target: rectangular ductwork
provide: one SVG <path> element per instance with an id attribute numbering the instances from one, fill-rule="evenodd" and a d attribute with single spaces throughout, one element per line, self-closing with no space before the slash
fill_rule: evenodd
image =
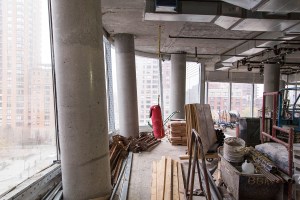
<path id="1" fill-rule="evenodd" d="M 176 13 L 177 11 L 177 0 L 155 0 L 155 12 L 159 12 Z"/>
<path id="2" fill-rule="evenodd" d="M 176 7 L 177 13 L 171 12 L 164 13 L 165 8 L 161 7 L 161 12 L 158 12 L 159 8 L 153 0 L 146 0 L 145 17 L 143 19 L 153 21 L 175 21 L 198 22 L 210 22 L 229 30 L 250 31 L 284 31 L 293 27 L 300 23 L 300 13 L 283 13 L 265 12 L 253 11 L 245 8 L 252 8 L 257 7 L 259 8 L 266 3 L 265 0 L 250 0 L 246 1 L 232 0 L 227 0 L 228 3 L 220 1 L 187 1 L 189 0 L 182 1 L 178 1 L 177 8 Z M 160 4 L 174 9 L 174 1 L 166 1 L 170 4 Z M 245 2 L 249 2 L 246 5 Z M 296 3 L 296 8 L 298 4 Z"/>

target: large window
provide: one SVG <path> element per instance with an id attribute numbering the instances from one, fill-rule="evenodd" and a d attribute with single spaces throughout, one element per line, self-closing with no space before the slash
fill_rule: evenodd
<path id="1" fill-rule="evenodd" d="M 153 105 L 157 105 L 158 103 L 158 96 L 160 95 L 159 76 L 159 64 L 158 59 L 154 59 L 137 56 L 136 57 L 136 65 L 137 87 L 138 102 L 139 120 L 139 125 L 142 126 L 147 125 L 147 124 L 149 120 L 149 115 L 150 107 Z"/>
<path id="2" fill-rule="evenodd" d="M 50 45 L 48 19 L 47 0 L 27 0 L 20 4 L 18 1 L 6 0 L 0 1 L 0 99 L 0 195 L 24 180 L 56 161 L 55 118 L 54 120 L 52 70 L 50 59 Z"/>
<path id="3" fill-rule="evenodd" d="M 264 85 L 262 84 L 254 84 L 254 88 L 253 101 L 254 101 L 253 106 L 254 104 L 253 111 L 253 117 L 259 117 L 259 112 L 262 108 L 263 94 L 264 89 Z"/>
<path id="4" fill-rule="evenodd" d="M 117 83 L 117 77 L 116 72 L 117 68 L 116 63 L 116 56 L 115 49 L 112 45 L 111 48 L 111 52 L 112 70 L 112 78 L 113 84 L 112 82 L 113 87 L 113 91 L 114 109 L 115 127 L 116 130 L 120 129 L 119 128 L 119 111 L 118 100 Z"/>
<path id="5" fill-rule="evenodd" d="M 186 104 L 197 103 L 201 102 L 200 101 L 200 73 L 199 64 L 198 64 L 194 62 L 187 62 L 186 73 L 186 101 L 185 99 Z"/>
<path id="6" fill-rule="evenodd" d="M 208 95 L 207 99 L 207 103 L 210 104 L 212 115 L 214 121 L 218 121 L 225 113 L 229 111 L 229 93 L 230 87 L 229 83 L 215 82 L 210 82 L 206 85 L 208 85 L 208 91 L 207 95 Z"/>
<path id="7" fill-rule="evenodd" d="M 169 61 L 165 61 L 163 62 L 162 63 L 162 76 L 163 88 L 163 92 L 164 98 L 163 96 L 164 105 L 164 109 L 163 114 L 164 112 L 164 118 L 166 119 L 173 111 L 170 110 L 170 103 L 171 99 L 170 94 L 171 90 L 171 62 Z"/>
<path id="8" fill-rule="evenodd" d="M 232 83 L 231 103 L 231 111 L 234 111 L 240 115 L 240 117 L 251 117 L 252 115 L 252 84 L 236 83 Z"/>

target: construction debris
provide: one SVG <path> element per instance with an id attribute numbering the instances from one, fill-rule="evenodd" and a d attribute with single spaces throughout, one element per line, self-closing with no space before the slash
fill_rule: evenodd
<path id="1" fill-rule="evenodd" d="M 167 135 L 169 140 L 172 145 L 181 145 L 186 146 L 187 144 L 186 126 L 186 121 L 181 120 L 177 120 L 175 121 L 171 121 L 169 122 L 167 128 L 168 126 Z"/>
<path id="2" fill-rule="evenodd" d="M 184 187 L 182 171 L 181 164 L 174 160 L 168 157 L 167 158 L 163 156 L 161 160 L 159 161 L 153 161 L 152 176 L 152 177 L 151 200 L 172 199 L 181 200 L 185 199 L 185 191 Z"/>
<path id="3" fill-rule="evenodd" d="M 245 151 L 252 161 L 257 170 L 262 174 L 271 182 L 280 183 L 284 182 L 283 178 L 278 174 L 278 169 L 276 165 L 268 158 L 264 155 L 252 147 L 247 147 Z"/>
<path id="4" fill-rule="evenodd" d="M 122 167 L 124 160 L 126 160 L 129 151 L 133 151 L 131 152 L 136 153 L 143 151 L 146 151 L 152 148 L 161 142 L 158 140 L 151 134 L 146 133 L 148 134 L 143 134 L 138 138 L 127 138 L 125 137 L 120 135 L 116 135 L 112 137 L 112 142 L 111 142 L 109 147 L 110 151 L 110 156 L 111 176 L 112 180 L 111 181 L 113 186 L 116 184 Z"/>

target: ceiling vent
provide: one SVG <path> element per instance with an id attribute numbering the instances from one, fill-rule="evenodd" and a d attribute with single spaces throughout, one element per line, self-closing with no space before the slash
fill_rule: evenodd
<path id="1" fill-rule="evenodd" d="M 178 3 L 177 5 L 177 0 L 156 0 L 155 3 L 155 12 L 160 12 L 173 13 L 177 13 L 177 9 Z"/>

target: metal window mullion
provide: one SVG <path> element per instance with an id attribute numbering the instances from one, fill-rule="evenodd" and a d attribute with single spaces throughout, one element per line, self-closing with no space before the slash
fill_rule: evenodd
<path id="1" fill-rule="evenodd" d="M 163 97 L 164 99 L 163 90 L 163 85 L 162 70 L 162 59 L 160 58 L 158 59 L 159 65 L 159 79 L 160 89 L 161 103 L 162 119 L 164 119 L 164 101 Z"/>
<path id="2" fill-rule="evenodd" d="M 231 111 L 231 107 L 232 105 L 231 101 L 232 95 L 232 83 L 230 80 L 229 87 L 229 111 Z"/>
<path id="3" fill-rule="evenodd" d="M 252 87 L 251 100 L 251 116 L 253 119 L 254 115 L 254 88 L 255 90 L 254 86 L 255 88 L 254 83 L 252 83 Z"/>
<path id="4" fill-rule="evenodd" d="M 52 13 L 51 0 L 48 0 L 48 11 L 49 23 L 50 41 L 51 55 L 52 73 L 53 94 L 54 107 L 55 123 L 56 142 L 57 157 L 57 161 L 61 160 L 60 154 L 61 154 L 60 150 L 59 133 L 58 111 L 57 104 L 57 93 L 56 80 L 55 61 L 54 47 L 53 36 L 53 28 Z"/>

